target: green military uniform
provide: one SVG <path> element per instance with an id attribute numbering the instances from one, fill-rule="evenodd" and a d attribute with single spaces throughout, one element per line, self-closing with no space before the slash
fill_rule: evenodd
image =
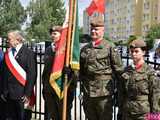
<path id="1" fill-rule="evenodd" d="M 159 94 L 156 94 L 157 96 L 154 97 L 157 99 L 158 102 L 155 103 L 153 103 L 157 105 L 157 107 L 156 108 L 158 109 L 156 111 L 160 111 L 160 65 L 156 66 L 155 70 L 156 70 L 157 76 L 158 76 L 159 81 L 156 83 L 155 88 L 158 88 L 154 90 L 155 93 L 159 93 Z M 155 53 L 156 53 L 156 56 L 158 59 L 160 59 L 160 47 L 156 48 Z M 158 89 L 159 88 L 159 89 Z"/>
<path id="2" fill-rule="evenodd" d="M 157 98 L 154 96 L 157 96 L 156 89 L 154 89 L 155 87 L 155 83 L 157 82 L 157 78 L 154 71 L 153 71 L 151 67 L 150 67 L 145 63 L 144 63 L 140 71 L 136 71 L 134 67 L 130 66 L 127 67 L 125 72 L 122 75 L 125 85 L 125 91 L 124 95 L 126 95 L 124 101 L 123 99 L 124 103 L 123 120 L 145 120 L 146 113 L 155 112 L 157 112 Z"/>
<path id="3" fill-rule="evenodd" d="M 159 87 L 157 86 L 158 80 L 154 70 L 148 65 L 146 63 L 142 63 L 140 68 L 137 68 L 133 65 L 131 65 L 127 67 L 126 68 L 123 74 L 122 73 L 123 94 L 121 94 L 123 99 L 122 100 L 123 106 L 121 109 L 123 113 L 122 112 L 123 115 L 122 120 L 146 120 L 147 113 L 148 114 L 149 114 L 153 112 L 157 112 L 159 111 L 157 99 L 159 94 Z M 136 49 L 134 48 L 141 48 L 144 52 L 146 49 L 146 43 L 142 40 L 136 39 L 138 40 L 135 40 L 130 43 L 130 48 Z"/>
<path id="4" fill-rule="evenodd" d="M 156 70 L 156 74 L 158 78 L 156 82 L 154 82 L 154 87 L 153 91 L 154 97 L 153 95 L 154 99 L 153 97 L 154 100 L 154 104 L 153 102 L 154 106 L 153 110 L 156 112 L 160 112 L 160 73 L 159 69 L 160 71 L 160 66 L 158 66 L 158 68 Z"/>
<path id="5" fill-rule="evenodd" d="M 85 114 L 88 119 L 89 120 L 112 120 L 112 105 L 113 85 L 113 78 L 112 80 L 113 68 L 111 67 L 114 67 L 114 72 L 119 73 L 122 71 L 122 64 L 121 59 L 116 49 L 112 48 L 106 40 L 102 40 L 102 42 L 96 47 L 94 47 L 91 43 L 87 45 L 81 50 L 80 69 L 80 80 L 82 80 L 83 91 L 84 95 L 83 104 Z"/>

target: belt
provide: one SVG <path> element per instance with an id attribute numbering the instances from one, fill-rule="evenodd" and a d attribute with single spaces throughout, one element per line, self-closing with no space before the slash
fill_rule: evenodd
<path id="1" fill-rule="evenodd" d="M 142 101 L 143 100 L 148 100 L 148 96 L 146 95 L 140 95 L 142 96 L 138 96 L 137 95 L 136 100 Z"/>
<path id="2" fill-rule="evenodd" d="M 146 95 L 139 95 L 141 96 L 137 96 L 129 98 L 129 100 L 134 101 L 139 101 L 148 100 L 148 96 Z"/>
<path id="3" fill-rule="evenodd" d="M 97 75 L 93 77 L 95 80 L 99 80 L 97 79 L 104 80 L 111 80 L 112 78 L 112 76 L 110 75 Z"/>

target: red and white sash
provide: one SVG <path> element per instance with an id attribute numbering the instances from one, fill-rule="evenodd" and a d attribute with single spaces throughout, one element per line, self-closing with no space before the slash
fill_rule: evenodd
<path id="1" fill-rule="evenodd" d="M 11 49 L 8 49 L 6 53 L 5 54 L 5 59 L 7 66 L 11 72 L 18 81 L 18 82 L 24 86 L 25 86 L 27 80 L 26 79 L 26 73 L 25 71 L 19 64 L 16 60 L 15 57 L 14 57 L 12 52 Z M 27 106 L 27 109 L 32 109 L 35 103 L 35 96 L 34 91 L 33 91 L 29 102 Z"/>
<path id="2" fill-rule="evenodd" d="M 26 72 L 24 70 L 19 64 L 14 57 L 12 53 L 11 49 L 7 50 L 7 52 L 5 54 L 5 60 L 8 67 L 11 72 L 18 81 L 24 86 L 25 86 L 26 82 Z"/>

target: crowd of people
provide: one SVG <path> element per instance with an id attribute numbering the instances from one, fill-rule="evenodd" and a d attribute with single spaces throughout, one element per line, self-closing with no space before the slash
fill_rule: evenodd
<path id="1" fill-rule="evenodd" d="M 156 115 L 160 114 L 160 79 L 157 75 L 155 70 L 146 63 L 145 64 L 144 56 L 146 52 L 147 46 L 144 40 L 138 38 L 129 43 L 130 54 L 134 64 L 127 66 L 123 66 L 122 61 L 117 49 L 104 38 L 104 20 L 100 17 L 91 19 L 90 34 L 83 38 L 87 43 L 81 47 L 80 58 L 80 68 L 79 75 L 75 77 L 74 72 L 68 68 L 67 74 L 72 81 L 68 89 L 67 104 L 67 116 L 66 120 L 71 120 L 71 115 L 72 103 L 74 98 L 77 78 L 82 82 L 83 102 L 83 107 L 85 115 L 88 120 L 112 120 L 113 108 L 116 98 L 116 106 L 119 108 L 118 113 L 118 120 L 145 120 L 147 119 L 152 120 L 147 115 Z M 37 74 L 35 53 L 23 44 L 25 39 L 24 38 L 20 31 L 15 30 L 8 32 L 8 41 L 9 49 L 4 53 L 0 50 L 0 70 L 1 74 L 0 83 L 0 120 L 31 120 L 31 111 L 28 111 L 28 108 L 32 108 L 30 102 L 33 103 L 34 89 Z M 46 48 L 44 59 L 44 67 L 42 75 L 43 92 L 43 97 L 45 101 L 47 110 L 47 120 L 62 120 L 63 103 L 63 99 L 59 99 L 55 91 L 51 86 L 49 81 L 53 63 L 56 54 L 57 46 L 59 42 L 62 31 L 62 26 L 52 26 L 49 30 L 52 42 L 50 46 Z"/>

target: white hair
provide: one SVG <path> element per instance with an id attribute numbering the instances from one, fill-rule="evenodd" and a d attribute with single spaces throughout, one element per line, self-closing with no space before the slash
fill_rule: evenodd
<path id="1" fill-rule="evenodd" d="M 11 34 L 15 36 L 15 38 L 21 42 L 25 42 L 25 39 L 22 32 L 18 30 L 11 30 L 13 31 L 9 31 L 8 34 Z"/>

